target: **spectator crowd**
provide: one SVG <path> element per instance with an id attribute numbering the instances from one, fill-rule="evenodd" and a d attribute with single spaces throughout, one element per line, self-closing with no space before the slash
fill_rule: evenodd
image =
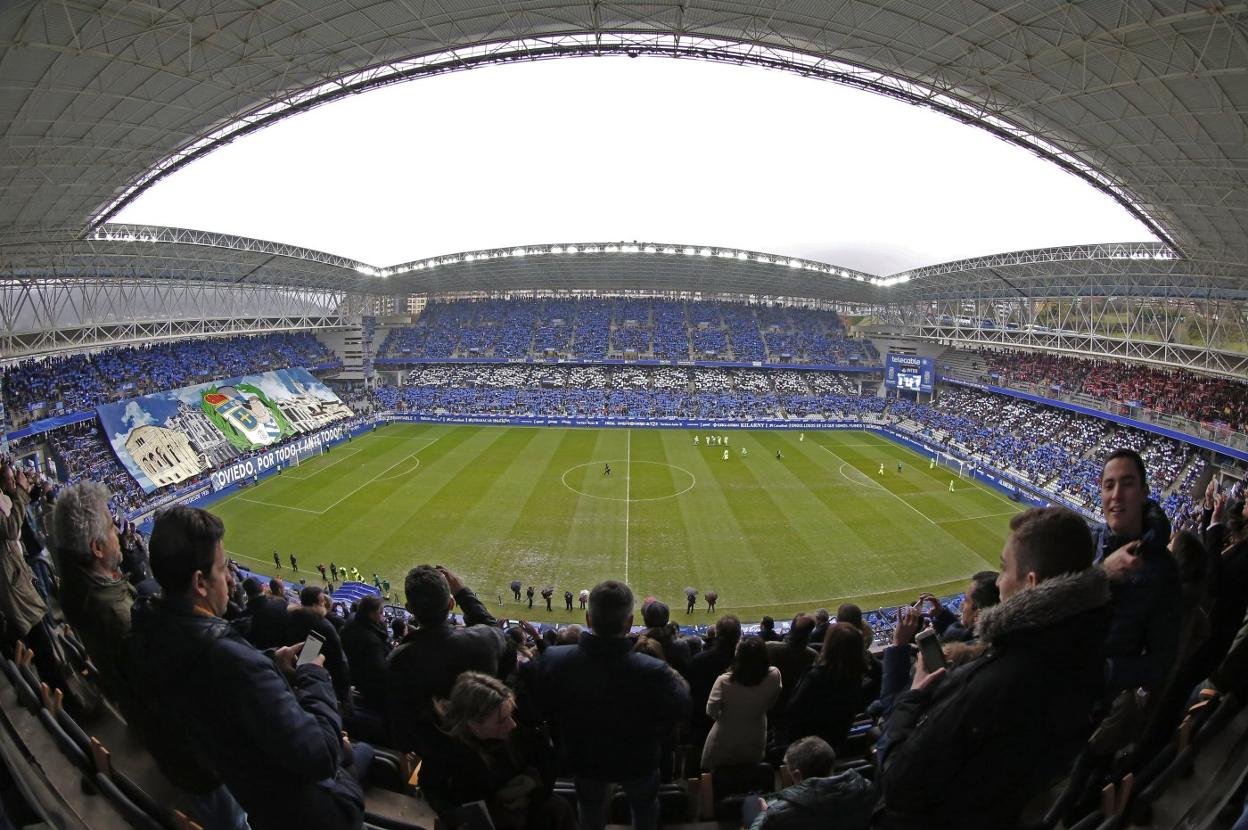
<path id="1" fill-rule="evenodd" d="M 644 829 L 686 817 L 688 793 L 676 783 L 701 773 L 712 817 L 759 828 L 1015 828 L 1045 811 L 1065 786 L 1079 789 L 1064 808 L 1078 818 L 1083 788 L 1098 805 L 1102 783 L 1139 773 L 1170 739 L 1192 698 L 1237 700 L 1248 690 L 1248 522 L 1242 485 L 1204 491 L 1196 533 L 1177 530 L 1149 492 L 1152 470 L 1136 450 L 1117 446 L 1098 457 L 1099 502 L 1106 521 L 1092 526 L 1064 507 L 1035 508 L 1013 516 L 998 570 L 973 575 L 960 608 L 949 609 L 927 593 L 897 610 L 885 649 L 856 605 L 795 615 L 782 636 L 768 617 L 755 636 L 735 613 L 720 615 L 704 636 L 681 634 L 663 597 L 636 598 L 625 582 L 607 578 L 586 593 L 584 623 L 540 635 L 532 625 L 500 622 L 450 566 L 416 564 L 403 579 L 406 620 L 388 627 L 378 596 L 363 597 L 341 619 L 323 588 L 310 584 L 292 596 L 279 579 L 245 578 L 223 553 L 224 523 L 209 511 L 181 505 L 160 512 L 147 542 L 110 514 L 108 487 L 88 480 L 59 490 L 7 458 L 0 463 L 0 643 L 10 657 L 33 644 L 37 674 L 88 718 L 84 683 L 111 702 L 205 829 L 358 828 L 387 761 L 410 751 L 421 759 L 417 786 L 446 827 L 598 829 L 620 819 Z M 75 640 L 91 660 L 83 673 L 70 669 L 49 644 L 57 637 Z"/>

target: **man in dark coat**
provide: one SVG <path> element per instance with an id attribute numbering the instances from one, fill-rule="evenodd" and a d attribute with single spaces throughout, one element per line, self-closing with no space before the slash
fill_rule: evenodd
<path id="1" fill-rule="evenodd" d="M 351 829 L 362 826 L 363 794 L 357 780 L 342 766 L 346 749 L 340 735 L 342 726 L 328 674 L 318 660 L 297 666 L 298 647 L 280 649 L 271 657 L 253 647 L 220 617 L 228 601 L 222 522 L 205 511 L 178 505 L 158 516 L 150 544 L 152 569 L 164 595 L 133 616 L 131 653 L 149 694 L 212 771 L 221 776 L 246 813 L 252 830 L 306 827 Z M 364 767 L 369 749 L 360 744 L 355 748 L 357 770 Z"/>
<path id="2" fill-rule="evenodd" d="M 670 624 L 670 609 L 664 602 L 654 600 L 643 606 L 642 613 L 643 621 L 647 627 L 644 634 L 659 643 L 663 651 L 664 658 L 668 664 L 688 680 L 692 657 L 688 644 L 674 633 Z"/>
<path id="3" fill-rule="evenodd" d="M 528 603 L 528 607 L 531 611 L 533 604 L 535 594 L 535 590 L 533 586 L 529 586 L 526 593 Z"/>
<path id="4" fill-rule="evenodd" d="M 519 602 L 521 599 L 522 582 L 518 579 L 511 582 L 510 587 L 515 601 Z"/>
<path id="5" fill-rule="evenodd" d="M 1095 560 L 1109 577 L 1113 594 L 1113 618 L 1104 649 L 1109 662 L 1109 690 L 1111 694 L 1139 686 L 1158 692 L 1175 666 L 1181 630 L 1173 621 L 1173 611 L 1179 607 L 1181 580 L 1177 564 L 1166 548 L 1170 534 L 1170 524 L 1158 505 L 1149 498 L 1144 462 L 1134 450 L 1120 449 L 1108 455 L 1101 478 L 1101 502 L 1106 524 L 1095 529 Z"/>
<path id="6" fill-rule="evenodd" d="M 353 683 L 358 690 L 365 706 L 383 717 L 387 711 L 386 694 L 387 659 L 391 650 L 388 631 L 382 619 L 382 603 L 379 597 L 368 595 L 361 599 L 355 613 L 342 629 L 341 639 L 350 669 Z"/>
<path id="7" fill-rule="evenodd" d="M 413 614 L 418 625 L 388 657 L 386 697 L 390 724 L 396 748 L 420 753 L 437 738 L 430 733 L 438 731 L 433 716 L 434 699 L 447 697 L 458 676 L 464 671 L 473 670 L 501 678 L 510 674 L 514 660 L 496 620 L 479 599 L 454 573 L 441 566 L 420 565 L 410 570 L 405 579 L 406 608 Z M 463 612 L 465 626 L 456 626 L 449 615 L 456 603 Z"/>
<path id="8" fill-rule="evenodd" d="M 342 711 L 349 709 L 351 680 L 348 664 L 337 628 L 327 618 L 330 613 L 330 599 L 319 586 L 304 586 L 300 594 L 300 606 L 290 610 L 287 616 L 287 631 L 285 642 L 291 645 L 304 642 L 311 632 L 316 632 L 323 640 L 320 653 L 325 657 L 324 666 L 329 672 Z"/>
<path id="9" fill-rule="evenodd" d="M 250 596 L 245 612 L 251 619 L 250 628 L 246 636 L 255 647 L 262 650 L 294 644 L 288 639 L 288 627 L 287 623 L 288 607 L 280 581 L 275 578 L 270 583 L 270 592 Z M 282 596 L 275 595 L 272 591 L 275 582 Z"/>
<path id="10" fill-rule="evenodd" d="M 601 830 L 606 825 L 609 783 L 620 783 L 631 806 L 634 828 L 656 828 L 658 820 L 659 749 L 661 741 L 688 712 L 689 692 L 685 681 L 661 660 L 633 651 L 627 636 L 633 621 L 633 593 L 623 582 L 606 581 L 592 590 L 586 620 L 591 632 L 583 633 L 576 645 L 550 647 L 532 665 L 533 698 L 560 731 L 560 751 L 566 766 L 574 771 L 582 830 Z"/>
<path id="11" fill-rule="evenodd" d="M 730 668 L 741 636 L 740 621 L 734 615 L 726 615 L 719 619 L 715 625 L 716 636 L 710 645 L 691 658 L 689 676 L 691 700 L 691 712 L 690 721 L 692 729 L 691 744 L 701 747 L 713 723 L 706 714 L 706 706 L 716 679 Z"/>
<path id="12" fill-rule="evenodd" d="M 1091 534 L 1080 516 L 1062 508 L 1037 508 L 1014 516 L 1003 552 L 999 584 L 1002 602 L 979 615 L 980 655 L 954 668 L 929 671 L 920 657 L 910 689 L 899 694 L 878 746 L 885 811 L 884 829 L 958 827 L 964 830 L 1015 828 L 1025 805 L 1064 774 L 1093 731 L 1094 712 L 1104 697 L 1105 675 L 1102 641 L 1109 624 L 1109 584 L 1102 570 L 1091 566 L 1094 551 Z"/>

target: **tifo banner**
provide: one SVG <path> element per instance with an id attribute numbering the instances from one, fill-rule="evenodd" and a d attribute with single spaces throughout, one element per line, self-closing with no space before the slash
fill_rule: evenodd
<path id="1" fill-rule="evenodd" d="M 330 389 L 302 368 L 291 368 L 180 388 L 97 407 L 97 414 L 118 458 L 146 492 L 189 479 L 213 468 L 226 466 L 243 454 L 267 447 L 294 435 L 314 432 L 354 414 Z"/>

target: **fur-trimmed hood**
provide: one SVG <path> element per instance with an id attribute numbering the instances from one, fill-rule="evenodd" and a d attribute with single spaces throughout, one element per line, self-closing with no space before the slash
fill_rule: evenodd
<path id="1" fill-rule="evenodd" d="M 980 612 L 976 627 L 978 638 L 989 644 L 998 643 L 1016 633 L 1050 627 L 1081 614 L 1107 605 L 1110 601 L 1109 581 L 1100 568 L 1092 567 L 1080 572 L 1061 575 L 1042 581 L 1033 588 L 1021 591 L 995 606 Z"/>

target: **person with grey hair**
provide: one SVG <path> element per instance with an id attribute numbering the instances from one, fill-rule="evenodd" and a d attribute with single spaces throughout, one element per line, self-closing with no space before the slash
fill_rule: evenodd
<path id="1" fill-rule="evenodd" d="M 129 701 L 125 679 L 125 642 L 130 633 L 131 611 L 138 594 L 121 570 L 121 550 L 119 537 L 109 509 L 110 492 L 104 485 L 89 480 L 65 488 L 54 503 L 52 521 L 52 544 L 54 560 L 61 577 L 60 599 L 66 619 L 74 628 L 99 671 L 101 684 L 106 694 L 125 708 Z"/>

